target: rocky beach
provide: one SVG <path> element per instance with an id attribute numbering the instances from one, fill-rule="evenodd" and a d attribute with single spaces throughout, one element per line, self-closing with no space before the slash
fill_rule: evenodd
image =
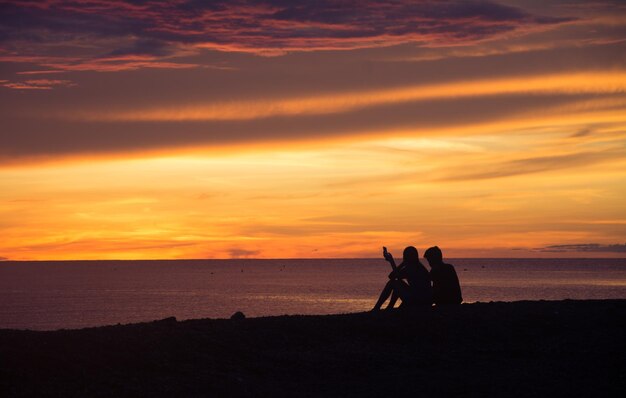
<path id="1" fill-rule="evenodd" d="M 0 330 L 0 392 L 3 397 L 101 397 L 143 396 L 220 397 L 275 396 L 287 397 L 466 396 L 550 397 L 559 396 L 619 396 L 626 389 L 626 300 L 579 300 L 476 303 L 408 312 L 401 311 L 313 316 L 289 316 L 236 319 L 202 319 L 181 321 L 171 318 L 145 323 L 56 331 Z"/>

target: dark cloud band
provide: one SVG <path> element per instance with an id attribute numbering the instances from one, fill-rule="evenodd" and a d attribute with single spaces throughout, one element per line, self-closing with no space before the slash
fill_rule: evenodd
<path id="1" fill-rule="evenodd" d="M 568 104 L 587 97 L 557 95 L 540 97 L 525 95 L 459 99 L 398 104 L 328 115 L 303 115 L 252 120 L 159 122 L 100 122 L 45 119 L 46 129 L 41 128 L 42 120 L 37 118 L 4 118 L 4 127 L 10 134 L 0 135 L 0 164 L 30 157 L 59 157 L 84 154 L 129 152 L 181 148 L 191 146 L 218 147 L 225 145 L 279 141 L 302 141 L 341 136 L 353 136 L 364 133 L 377 133 L 391 129 L 431 129 L 478 124 L 492 120 L 501 120 L 519 113 Z M 497 176 L 489 175 L 464 175 L 463 178 L 493 178 Z M 546 168 L 551 164 L 549 160 L 540 161 Z M 534 159 L 529 165 L 523 164 L 525 169 L 535 164 Z M 460 178 L 456 172 L 454 179 Z"/>

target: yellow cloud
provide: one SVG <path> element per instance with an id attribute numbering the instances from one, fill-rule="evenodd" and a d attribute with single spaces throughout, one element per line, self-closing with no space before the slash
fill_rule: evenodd
<path id="1" fill-rule="evenodd" d="M 315 96 L 265 100 L 263 99 L 188 105 L 112 112 L 77 112 L 68 117 L 94 121 L 200 121 L 223 120 L 246 120 L 279 116 L 339 113 L 374 106 L 415 101 L 422 101 L 455 98 L 517 94 L 571 94 L 594 93 L 613 94 L 626 92 L 626 72 L 619 70 L 515 77 L 466 81 L 388 89 L 334 93 Z M 69 116 L 61 114 L 62 119 Z"/>

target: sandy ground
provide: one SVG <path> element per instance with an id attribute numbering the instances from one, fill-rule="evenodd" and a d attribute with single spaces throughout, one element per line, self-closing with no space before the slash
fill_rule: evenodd
<path id="1" fill-rule="evenodd" d="M 133 396 L 194 397 L 254 396 L 273 397 L 379 397 L 384 396 L 443 397 L 447 396 L 550 397 L 621 397 L 626 388 L 626 300 L 570 301 L 547 302 L 478 303 L 449 308 L 435 308 L 411 312 L 364 313 L 323 316 L 293 316 L 224 320 L 201 319 L 178 322 L 174 318 L 148 323 L 48 332 L 0 330 L 0 396 L 109 397 Z"/>

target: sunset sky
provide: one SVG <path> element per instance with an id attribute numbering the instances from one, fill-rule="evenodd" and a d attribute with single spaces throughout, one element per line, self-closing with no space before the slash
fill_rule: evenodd
<path id="1" fill-rule="evenodd" d="M 421 251 L 436 244 L 450 257 L 626 257 L 626 4 L 622 1 L 370 1 L 196 1 L 25 0 L 0 2 L 0 260 L 206 258 L 377 257 L 383 244 L 399 256 L 404 246 L 415 245 Z"/>

